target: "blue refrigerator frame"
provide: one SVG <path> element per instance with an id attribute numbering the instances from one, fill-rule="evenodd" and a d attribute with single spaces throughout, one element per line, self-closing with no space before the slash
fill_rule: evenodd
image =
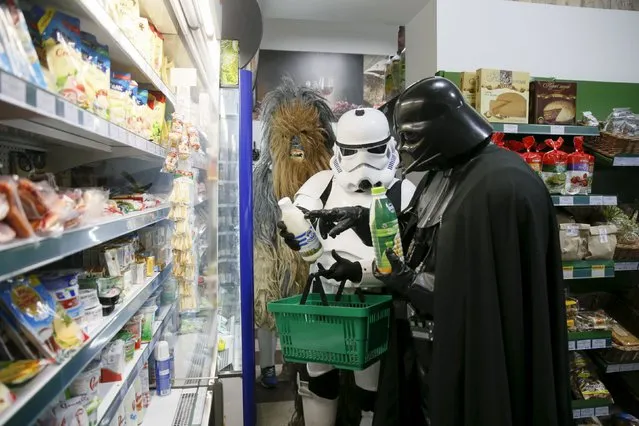
<path id="1" fill-rule="evenodd" d="M 253 112 L 253 99 L 252 72 L 245 70 L 240 70 L 239 84 L 240 100 L 239 123 L 239 204 L 240 246 L 240 287 L 242 350 L 242 384 L 243 406 L 243 426 L 256 426 L 255 383 L 255 347 L 254 324 L 253 228 L 253 164 L 252 160 L 253 132 L 252 116 Z"/>

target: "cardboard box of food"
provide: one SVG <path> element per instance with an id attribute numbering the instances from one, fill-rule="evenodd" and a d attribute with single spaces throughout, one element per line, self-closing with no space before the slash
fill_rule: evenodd
<path id="1" fill-rule="evenodd" d="M 529 98 L 529 83 L 530 77 L 529 73 L 505 70 L 487 69 L 478 69 L 477 73 L 476 88 L 476 109 L 488 120 L 492 122 L 521 123 L 528 123 Z"/>
<path id="2" fill-rule="evenodd" d="M 575 123 L 576 113 L 577 82 L 534 81 L 530 83 L 530 122 L 538 124 L 552 124 L 569 125 Z"/>
<path id="3" fill-rule="evenodd" d="M 462 93 L 464 98 L 469 105 L 475 107 L 476 102 L 476 72 L 462 72 L 460 80 L 460 89 Z"/>

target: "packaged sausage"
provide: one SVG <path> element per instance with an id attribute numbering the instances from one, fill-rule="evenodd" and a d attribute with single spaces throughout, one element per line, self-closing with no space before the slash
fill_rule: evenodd
<path id="1" fill-rule="evenodd" d="M 584 153 L 583 148 L 583 137 L 574 137 L 574 143 L 575 151 L 567 155 L 567 164 L 566 181 L 564 193 L 566 194 L 575 195 L 579 194 L 586 195 L 590 193 L 592 184 L 591 159 L 589 154 Z"/>
<path id="2" fill-rule="evenodd" d="M 11 177 L 0 177 L 0 194 L 4 195 L 5 200 L 8 205 L 8 211 L 4 219 L 5 223 L 11 226 L 18 238 L 30 238 L 35 236 L 35 233 L 31 225 L 28 220 L 22 205 L 18 192 L 18 188 L 16 180 Z"/>
<path id="3" fill-rule="evenodd" d="M 552 194 L 559 194 L 565 191 L 567 165 L 567 154 L 559 149 L 563 143 L 563 138 L 560 137 L 556 140 L 548 139 L 545 141 L 546 145 L 552 148 L 552 150 L 544 154 L 542 160 L 542 169 L 541 176 L 548 190 Z"/>
<path id="4" fill-rule="evenodd" d="M 127 123 L 130 112 L 130 89 L 131 75 L 128 73 L 119 73 L 113 72 L 111 76 L 108 99 L 109 103 L 109 118 L 111 122 L 127 129 Z"/>
<path id="5" fill-rule="evenodd" d="M 542 154 L 530 150 L 536 147 L 536 142 L 534 136 L 527 136 L 522 139 L 522 144 L 526 151 L 520 154 L 524 160 L 535 172 L 541 176 L 542 166 Z"/>

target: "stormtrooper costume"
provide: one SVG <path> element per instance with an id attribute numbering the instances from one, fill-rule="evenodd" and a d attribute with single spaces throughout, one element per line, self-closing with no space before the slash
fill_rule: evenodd
<path id="1" fill-rule="evenodd" d="M 391 136 L 387 118 L 382 112 L 370 107 L 350 111 L 342 116 L 337 125 L 337 138 L 331 163 L 331 170 L 319 172 L 310 178 L 295 195 L 294 204 L 307 212 L 307 217 L 318 220 L 314 223 L 325 252 L 311 268 L 311 272 L 322 271 L 322 283 L 326 293 L 335 293 L 341 281 L 349 277 L 358 277 L 346 281 L 346 291 L 353 291 L 358 287 L 366 291 L 380 291 L 384 284 L 373 275 L 374 251 L 367 220 L 359 220 L 364 226 L 355 226 L 349 221 L 342 221 L 342 217 L 314 217 L 314 212 L 335 209 L 367 212 L 372 202 L 371 187 L 382 185 L 387 188 L 387 196 L 398 212 L 408 206 L 415 191 L 414 185 L 409 180 L 400 180 L 395 177 L 399 161 L 395 140 Z M 308 363 L 307 368 L 310 379 L 306 382 L 300 382 L 299 392 L 303 399 L 305 426 L 331 426 L 335 424 L 338 403 L 339 373 L 332 365 Z M 370 425 L 372 421 L 380 367 L 379 362 L 366 369 L 354 373 L 360 405 L 363 411 L 361 425 Z M 295 249 L 295 242 L 290 240 L 291 235 L 280 224 L 281 234 L 291 248 Z M 336 227 L 343 229 L 335 238 L 328 232 Z M 339 265 L 347 267 L 348 271 L 340 270 Z"/>

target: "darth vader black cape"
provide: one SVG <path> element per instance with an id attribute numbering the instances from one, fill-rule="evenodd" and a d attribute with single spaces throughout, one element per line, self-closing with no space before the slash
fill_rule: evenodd
<path id="1" fill-rule="evenodd" d="M 407 321 L 397 321 L 392 325 L 390 346 L 382 367 L 374 426 L 421 425 L 424 421 L 421 414 L 424 401 L 432 426 L 566 426 L 572 423 L 568 374 L 567 333 L 559 240 L 552 201 L 541 179 L 514 153 L 489 145 L 480 149 L 471 161 L 455 169 L 452 179 L 457 183 L 454 194 L 443 215 L 436 240 L 435 287 L 433 300 L 434 340 L 428 361 L 415 353 Z M 426 402 L 417 382 L 420 375 L 428 390 Z"/>

